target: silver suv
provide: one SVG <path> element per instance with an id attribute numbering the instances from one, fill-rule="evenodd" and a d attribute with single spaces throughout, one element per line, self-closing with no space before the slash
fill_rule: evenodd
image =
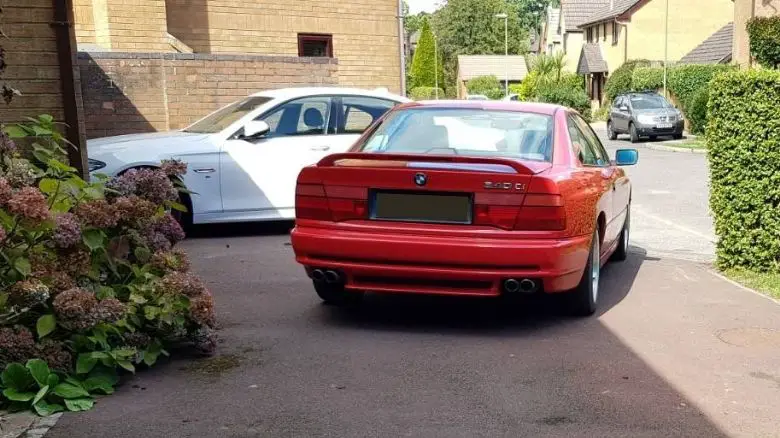
<path id="1" fill-rule="evenodd" d="M 618 95 L 613 102 L 607 122 L 608 137 L 612 140 L 616 140 L 619 134 L 629 134 L 632 143 L 638 142 L 641 137 L 648 137 L 653 141 L 659 136 L 670 136 L 677 140 L 683 137 L 684 120 L 681 113 L 662 96 L 654 91 L 649 92 L 637 92 Z"/>

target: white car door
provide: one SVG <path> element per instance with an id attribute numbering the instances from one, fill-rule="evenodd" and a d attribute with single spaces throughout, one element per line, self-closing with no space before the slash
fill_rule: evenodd
<path id="1" fill-rule="evenodd" d="M 294 202 L 297 177 L 302 168 L 315 163 L 331 152 L 335 130 L 336 120 L 333 108 L 334 102 L 331 96 L 312 96 L 289 101 L 260 116 L 271 128 L 268 134 L 257 140 L 233 138 L 224 141 L 221 168 L 223 210 L 226 215 L 234 217 L 243 216 L 259 220 L 268 219 L 285 219 L 294 218 Z"/>

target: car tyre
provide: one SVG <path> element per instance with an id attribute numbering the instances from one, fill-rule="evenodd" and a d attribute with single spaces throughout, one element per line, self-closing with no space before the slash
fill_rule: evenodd
<path id="1" fill-rule="evenodd" d="M 592 316 L 596 312 L 599 295 L 600 267 L 600 241 L 597 229 L 592 238 L 590 251 L 584 272 L 579 284 L 573 291 L 569 292 L 569 304 L 570 310 L 573 316 L 582 317 Z"/>
<path id="2" fill-rule="evenodd" d="M 640 139 L 637 131 L 635 126 L 632 122 L 629 127 L 631 143 L 635 143 L 639 142 Z"/>
<path id="3" fill-rule="evenodd" d="M 173 209 L 169 210 L 171 215 L 180 225 L 185 232 L 191 231 L 193 226 L 193 221 L 192 204 L 190 196 L 186 193 L 179 193 L 179 204 L 185 207 L 187 211 L 185 212 L 180 211 Z"/>
<path id="4" fill-rule="evenodd" d="M 618 136 L 617 132 L 614 131 L 614 127 L 612 122 L 610 119 L 607 123 L 607 127 L 608 137 L 611 140 L 615 140 L 619 137 Z"/>
<path id="5" fill-rule="evenodd" d="M 683 134 L 681 133 L 677 134 L 674 134 L 673 137 L 675 140 L 679 140 L 683 138 Z"/>
<path id="6" fill-rule="evenodd" d="M 363 293 L 346 291 L 343 285 L 337 284 L 331 284 L 319 282 L 314 282 L 314 287 L 317 294 L 326 305 L 344 306 L 357 304 L 363 298 Z"/>
<path id="7" fill-rule="evenodd" d="M 657 136 L 650 136 L 649 139 L 650 141 L 654 141 L 657 140 Z"/>
<path id="8" fill-rule="evenodd" d="M 623 228 L 620 235 L 620 240 L 617 248 L 613 254 L 612 260 L 617 261 L 624 261 L 627 259 L 628 255 L 630 232 L 630 203 L 627 208 L 626 215 Z"/>

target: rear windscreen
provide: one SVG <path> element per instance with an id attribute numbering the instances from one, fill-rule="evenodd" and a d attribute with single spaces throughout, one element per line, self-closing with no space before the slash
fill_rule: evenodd
<path id="1" fill-rule="evenodd" d="M 553 116 L 527 112 L 472 109 L 411 108 L 397 111 L 389 115 L 365 141 L 358 150 L 363 152 L 413 154 L 449 154 L 494 157 L 518 158 L 529 160 L 550 162 L 552 157 Z"/>

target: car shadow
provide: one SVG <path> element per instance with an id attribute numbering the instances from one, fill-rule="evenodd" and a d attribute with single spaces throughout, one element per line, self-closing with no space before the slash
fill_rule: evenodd
<path id="1" fill-rule="evenodd" d="M 566 296 L 561 294 L 486 298 L 416 295 L 406 294 L 367 294 L 359 306 L 348 308 L 322 306 L 322 322 L 336 326 L 373 330 L 437 332 L 447 334 L 477 333 L 481 335 L 528 333 L 548 328 L 594 324 L 598 317 L 608 312 L 627 297 L 642 263 L 658 259 L 648 259 L 645 249 L 632 246 L 626 261 L 607 263 L 602 270 L 599 310 L 592 318 L 578 318 L 570 316 L 566 309 Z"/>
<path id="2" fill-rule="evenodd" d="M 237 237 L 264 236 L 284 235 L 289 234 L 294 226 L 294 221 L 269 221 L 267 222 L 253 222 L 222 224 L 213 224 L 195 225 L 187 230 L 187 238 L 192 240 L 214 238 Z"/>

